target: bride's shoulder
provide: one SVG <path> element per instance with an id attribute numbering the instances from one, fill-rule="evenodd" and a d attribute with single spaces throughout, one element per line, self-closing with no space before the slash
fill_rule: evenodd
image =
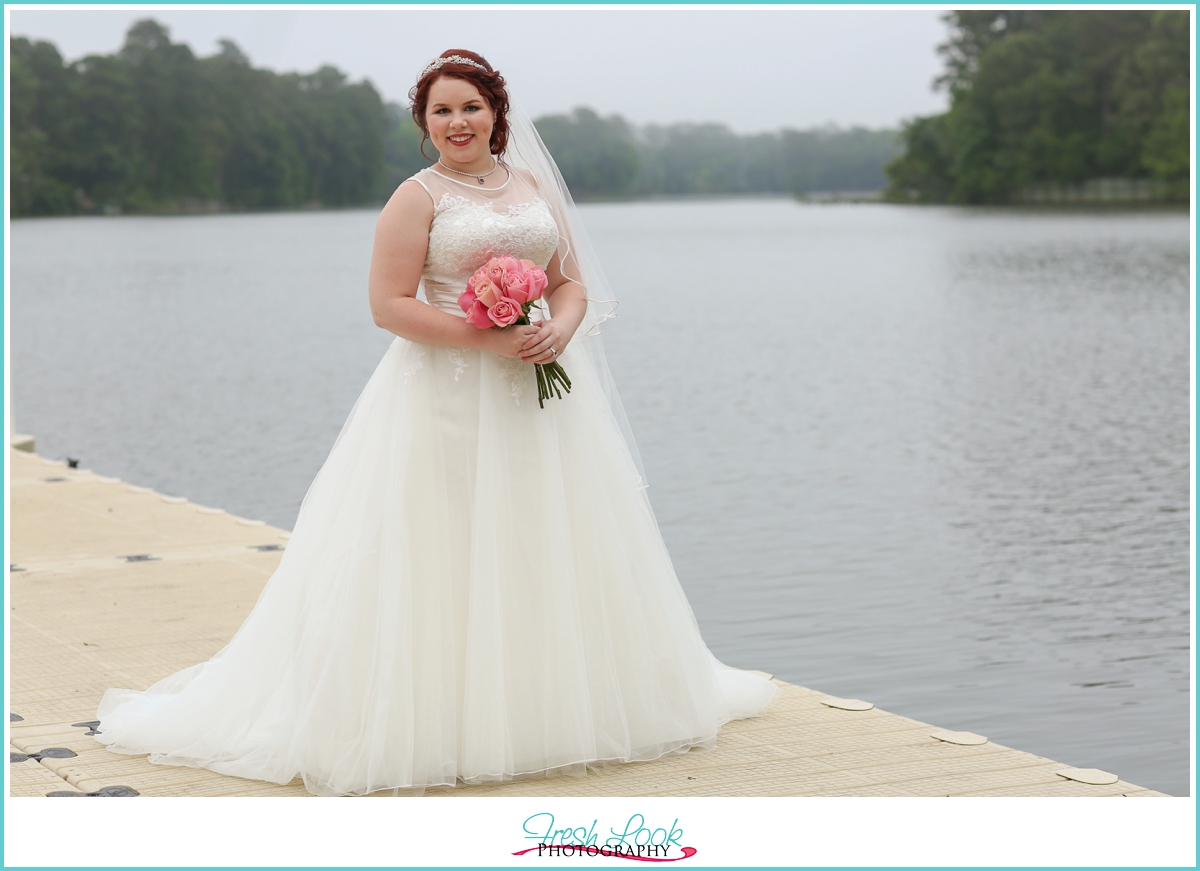
<path id="1" fill-rule="evenodd" d="M 506 163 L 506 168 L 518 179 L 534 190 L 540 192 L 541 188 L 536 174 L 529 170 L 524 168 L 508 166 Z"/>
<path id="2" fill-rule="evenodd" d="M 420 170 L 401 182 L 393 195 L 403 195 L 402 192 L 407 192 L 408 196 L 416 195 L 423 189 L 424 193 L 420 195 L 436 202 L 435 189 L 441 189 L 436 180 L 437 174 L 427 167 Z"/>
<path id="3" fill-rule="evenodd" d="M 400 184 L 403 184 L 410 181 L 414 181 L 423 186 L 426 186 L 437 179 L 438 173 L 434 172 L 432 167 L 424 167 L 411 175 Z"/>
<path id="4" fill-rule="evenodd" d="M 381 212 L 380 221 L 384 223 L 396 222 L 407 223 L 413 221 L 426 225 L 430 223 L 436 210 L 437 198 L 435 192 L 423 178 L 422 173 L 418 172 L 398 185 Z"/>

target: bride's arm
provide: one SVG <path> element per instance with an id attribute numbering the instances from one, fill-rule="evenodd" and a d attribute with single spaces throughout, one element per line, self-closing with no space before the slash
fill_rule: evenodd
<path id="1" fill-rule="evenodd" d="M 433 203 L 421 185 L 413 180 L 400 185 L 383 209 L 377 222 L 369 276 L 369 298 L 373 319 L 378 326 L 406 339 L 423 344 L 479 349 L 510 357 L 517 357 L 522 347 L 535 331 L 533 326 L 516 326 L 503 330 L 479 329 L 464 319 L 440 310 L 416 298 L 417 291 L 427 252 L 429 231 L 433 216 Z"/>
<path id="2" fill-rule="evenodd" d="M 586 291 L 582 285 L 564 276 L 561 267 L 559 256 L 557 252 L 545 269 L 549 285 L 543 295 L 552 316 L 538 325 L 537 332 L 526 341 L 520 352 L 520 359 L 526 362 L 539 363 L 549 363 L 562 353 L 584 318 L 587 306 Z M 557 350 L 557 355 L 550 353 L 551 346 Z"/>

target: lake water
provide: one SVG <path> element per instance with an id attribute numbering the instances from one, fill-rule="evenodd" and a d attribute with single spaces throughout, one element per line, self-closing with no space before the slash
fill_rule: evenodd
<path id="1" fill-rule="evenodd" d="M 1083 767 L 1104 768 L 1131 782 L 1179 795 L 1189 793 L 1190 634 L 1189 221 L 1182 212 L 1105 213 L 799 204 L 782 199 L 585 206 L 585 220 L 623 305 L 605 331 L 608 354 L 641 449 L 662 531 L 711 649 L 730 664 L 769 671 L 784 679 Z M 39 454 L 80 458 L 82 467 L 290 528 L 305 490 L 390 339 L 370 322 L 365 291 L 375 212 L 349 211 L 267 215 L 17 221 L 11 235 L 11 382 L 15 429 L 36 435 Z"/>

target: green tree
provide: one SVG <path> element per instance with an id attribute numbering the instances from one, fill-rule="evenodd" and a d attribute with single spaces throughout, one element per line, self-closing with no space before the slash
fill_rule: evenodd
<path id="1" fill-rule="evenodd" d="M 899 153 L 899 147 L 896 130 L 873 131 L 859 126 L 846 130 L 830 128 L 803 131 L 785 130 L 782 134 L 783 189 L 799 193 L 823 191 L 877 191 L 887 184 L 882 167 Z"/>
<path id="2" fill-rule="evenodd" d="M 72 154 L 69 147 L 71 119 L 77 107 L 74 92 L 73 74 L 52 44 L 15 37 L 10 44 L 10 194 L 13 213 L 34 215 L 69 214 L 82 208 L 71 179 Z"/>
<path id="3" fill-rule="evenodd" d="M 364 203 L 378 196 L 390 117 L 370 82 L 351 83 L 334 67 L 324 67 L 311 74 L 279 74 L 252 67 L 246 55 L 228 39 L 212 57 L 197 58 L 186 45 L 171 42 L 167 28 L 148 18 L 132 25 L 120 50 L 113 55 L 91 55 L 68 66 L 50 43 L 12 39 L 12 215 L 62 214 L 111 206 L 133 211 L 175 210 L 205 203 L 231 208 L 290 208 L 314 201 L 332 205 Z"/>
<path id="4" fill-rule="evenodd" d="M 741 181 L 744 176 L 740 138 L 725 125 L 712 123 L 700 124 L 685 123 L 666 126 L 651 125 L 643 129 L 641 138 L 645 168 L 638 180 L 637 192 L 645 194 L 712 194 L 741 192 Z"/>
<path id="5" fill-rule="evenodd" d="M 553 155 L 565 182 L 574 196 L 585 199 L 607 196 L 617 196 L 627 193 L 636 178 L 639 164 L 639 154 L 632 130 L 625 120 L 615 115 L 604 119 L 590 109 L 579 107 L 569 115 L 548 115 L 535 121 L 538 132 Z"/>
<path id="6" fill-rule="evenodd" d="M 383 149 L 388 123 L 381 98 L 370 83 L 348 84 L 345 75 L 332 66 L 324 66 L 313 74 L 284 76 L 288 86 L 284 110 L 296 136 L 312 177 L 312 199 L 326 205 L 347 205 L 366 201 L 376 193 L 383 168 Z"/>
<path id="7" fill-rule="evenodd" d="M 1187 14 L 1178 12 L 1033 10 L 1029 11 L 961 11 L 948 14 L 953 36 L 940 49 L 947 67 L 939 82 L 950 90 L 951 108 L 945 115 L 909 121 L 902 132 L 905 152 L 888 166 L 891 198 L 972 203 L 1003 202 L 1021 188 L 1048 183 L 1075 183 L 1103 177 L 1180 177 L 1180 129 L 1177 99 L 1170 94 L 1189 80 Z"/>
<path id="8" fill-rule="evenodd" d="M 948 114 L 912 119 L 904 124 L 899 137 L 904 144 L 904 152 L 885 166 L 892 183 L 886 194 L 892 199 L 923 202 L 948 202 L 955 186 L 952 174 L 953 156 L 948 128 Z"/>
<path id="9" fill-rule="evenodd" d="M 142 185 L 138 170 L 142 162 L 140 151 L 144 138 L 142 127 L 146 116 L 140 110 L 128 66 L 115 56 L 89 56 L 73 64 L 78 77 L 78 111 L 68 145 L 75 157 L 77 170 L 74 179 L 84 197 L 99 204 L 129 208 Z"/>
<path id="10" fill-rule="evenodd" d="M 204 61 L 211 89 L 219 96 L 216 139 L 220 159 L 216 179 L 222 201 L 235 208 L 262 209 L 295 207 L 311 198 L 311 186 L 305 158 L 285 120 L 278 111 L 281 87 L 275 74 L 253 68 L 244 53 L 231 40 L 221 40 L 218 54 Z"/>
<path id="11" fill-rule="evenodd" d="M 384 166 L 379 197 L 386 200 L 402 182 L 431 163 L 420 151 L 422 133 L 408 109 L 396 103 L 388 103 L 385 107 L 388 125 L 384 141 Z M 436 152 L 426 143 L 426 153 L 436 159 Z"/>
<path id="12" fill-rule="evenodd" d="M 1142 166 L 1153 177 L 1167 184 L 1171 193 L 1180 198 L 1187 198 L 1190 169 L 1190 116 L 1189 93 L 1190 76 L 1188 19 L 1185 14 L 1161 11 L 1153 14 L 1149 35 L 1122 67 L 1116 81 L 1118 121 L 1140 145 L 1138 157 Z"/>
<path id="13" fill-rule="evenodd" d="M 206 86 L 200 63 L 186 44 L 171 43 L 166 27 L 148 18 L 132 25 L 117 56 L 132 96 L 132 106 L 126 109 L 126 121 L 131 124 L 135 143 L 132 187 L 125 192 L 125 202 L 134 208 L 170 204 L 192 198 L 214 199 L 218 198 L 217 169 L 220 157 L 216 145 L 216 95 Z"/>

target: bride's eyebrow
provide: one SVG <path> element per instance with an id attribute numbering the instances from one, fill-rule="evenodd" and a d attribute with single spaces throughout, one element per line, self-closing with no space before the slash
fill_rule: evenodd
<path id="1" fill-rule="evenodd" d="M 450 104 L 440 101 L 435 102 L 430 102 L 427 106 L 431 109 L 442 107 L 445 106 L 449 108 Z M 463 105 L 469 105 L 476 104 L 483 105 L 484 101 L 480 98 L 472 98 L 463 102 Z"/>

